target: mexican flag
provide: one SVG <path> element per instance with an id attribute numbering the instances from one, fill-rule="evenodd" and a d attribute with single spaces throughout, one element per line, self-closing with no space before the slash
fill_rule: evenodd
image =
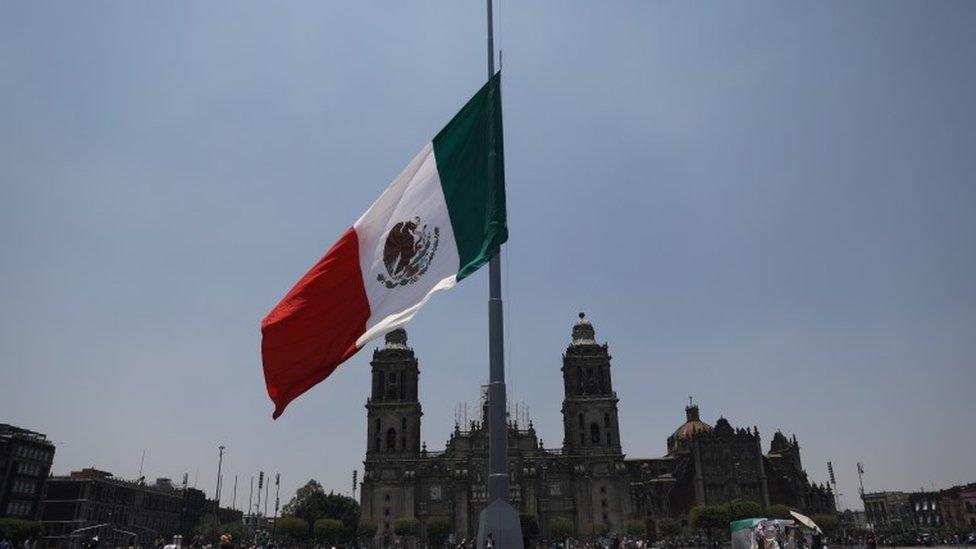
<path id="1" fill-rule="evenodd" d="M 291 401 L 328 376 L 370 340 L 407 323 L 435 292 L 450 288 L 486 263 L 507 239 L 504 185 L 500 73 L 496 73 L 410 162 L 385 191 L 297 283 L 262 321 L 262 357 L 267 390 L 276 407 L 272 417 L 277 418 Z"/>

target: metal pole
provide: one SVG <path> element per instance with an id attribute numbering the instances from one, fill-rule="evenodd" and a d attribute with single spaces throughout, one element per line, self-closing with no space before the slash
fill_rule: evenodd
<path id="1" fill-rule="evenodd" d="M 477 543 L 479 549 L 486 545 L 487 536 L 492 535 L 494 546 L 506 549 L 521 549 L 523 545 L 518 513 L 509 503 L 509 478 L 507 460 L 507 448 L 506 391 L 504 366 L 503 309 L 501 286 L 501 270 L 500 249 L 495 249 L 489 263 L 489 351 L 488 422 L 488 490 L 487 507 L 480 513 Z M 493 13 L 492 0 L 486 0 L 487 16 L 487 70 L 489 81 L 494 75 Z"/>
<path id="2" fill-rule="evenodd" d="M 215 492 L 215 505 L 214 512 L 215 536 L 217 536 L 217 526 L 219 522 L 220 493 L 221 489 L 222 459 L 225 448 L 222 444 L 218 446 L 219 453 L 217 478 Z"/>
<path id="3" fill-rule="evenodd" d="M 234 479 L 233 495 L 233 499 L 232 508 L 236 509 L 237 487 L 238 481 L 238 476 L 239 475 L 235 474 Z"/>
<path id="4" fill-rule="evenodd" d="M 489 416 L 488 420 L 489 434 L 489 467 L 488 504 L 498 499 L 508 502 L 509 481 L 507 469 L 506 394 L 504 363 L 503 320 L 503 304 L 501 294 L 501 277 L 500 250 L 496 249 L 490 261 L 489 270 L 490 297 L 489 304 L 489 359 L 490 365 L 489 388 Z M 492 0 L 487 0 L 487 62 L 489 80 L 494 74 L 493 33 L 493 23 Z"/>
<path id="5" fill-rule="evenodd" d="M 254 477 L 252 475 L 250 478 L 250 489 L 249 493 L 248 512 L 247 514 L 253 516 L 254 511 L 253 504 Z"/>

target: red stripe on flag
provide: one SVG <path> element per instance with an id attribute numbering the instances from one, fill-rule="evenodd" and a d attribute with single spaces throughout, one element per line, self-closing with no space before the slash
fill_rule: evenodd
<path id="1" fill-rule="evenodd" d="M 274 418 L 278 418 L 289 403 L 313 386 L 326 378 L 342 363 L 358 351 L 355 342 L 365 331 L 370 311 L 360 268 L 358 237 L 354 229 L 350 227 L 325 255 L 300 280 L 262 322 L 262 355 L 267 391 L 275 405 Z"/>

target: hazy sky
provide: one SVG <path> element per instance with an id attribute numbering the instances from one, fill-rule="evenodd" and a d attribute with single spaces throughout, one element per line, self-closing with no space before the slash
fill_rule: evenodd
<path id="1" fill-rule="evenodd" d="M 759 425 L 766 446 L 777 428 L 797 435 L 810 478 L 823 482 L 832 459 L 845 504 L 856 504 L 856 461 L 864 461 L 868 490 L 935 488 L 976 480 L 976 366 L 976 32 L 976 2 L 514 2 L 498 3 L 497 43 L 504 51 L 503 89 L 511 240 L 504 249 L 510 396 L 526 403 L 547 447 L 562 444 L 560 361 L 578 311 L 584 309 L 611 350 L 625 452 L 632 457 L 661 456 L 691 394 L 709 423 L 724 415 L 735 426 Z M 224 502 L 230 501 L 233 477 L 281 470 L 283 501 L 309 477 L 345 493 L 364 456 L 370 346 L 273 420 L 260 365 L 258 322 L 485 80 L 484 7 L 481 2 L 6 2 L 0 6 L 0 375 L 0 420 L 46 433 L 57 445 L 55 473 L 92 465 L 134 479 L 146 448 L 145 476 L 199 477 L 198 487 L 213 489 L 219 443 L 226 445 Z M 451 430 L 457 402 L 475 402 L 487 374 L 487 273 L 483 271 L 429 302 L 407 330 L 422 365 L 423 440 L 440 450 Z"/>

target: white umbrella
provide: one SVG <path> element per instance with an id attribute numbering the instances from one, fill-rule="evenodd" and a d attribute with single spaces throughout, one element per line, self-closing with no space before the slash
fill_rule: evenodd
<path id="1" fill-rule="evenodd" d="M 817 532 L 821 532 L 821 530 L 817 524 L 813 520 L 806 516 L 800 513 L 791 510 L 790 513 L 794 518 L 797 521 L 808 528 Z"/>

